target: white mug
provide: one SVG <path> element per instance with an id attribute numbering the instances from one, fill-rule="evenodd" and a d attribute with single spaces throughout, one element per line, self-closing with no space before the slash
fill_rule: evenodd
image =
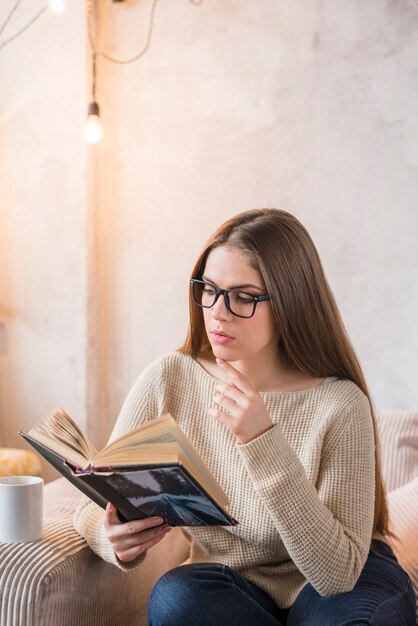
<path id="1" fill-rule="evenodd" d="M 8 476 L 0 478 L 0 542 L 11 543 L 36 541 L 42 538 L 43 506 L 43 487 L 44 483 L 42 478 L 33 476 Z"/>

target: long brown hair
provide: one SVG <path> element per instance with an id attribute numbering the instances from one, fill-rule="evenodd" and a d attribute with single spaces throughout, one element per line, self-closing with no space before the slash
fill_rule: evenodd
<path id="1" fill-rule="evenodd" d="M 373 420 L 376 446 L 374 530 L 384 535 L 389 534 L 387 505 L 381 472 L 376 416 L 362 370 L 349 339 L 334 298 L 325 276 L 317 250 L 308 232 L 294 216 L 284 211 L 275 209 L 255 209 L 235 215 L 219 227 L 208 241 L 195 264 L 191 277 L 201 280 L 209 253 L 216 247 L 227 245 L 242 250 L 262 276 L 271 299 L 271 305 L 278 332 L 280 356 L 293 368 L 317 378 L 336 377 L 353 381 L 369 399 Z M 209 352 L 211 348 L 206 334 L 202 311 L 194 302 L 190 293 L 189 298 L 190 322 L 187 337 L 180 351 L 193 357 Z"/>

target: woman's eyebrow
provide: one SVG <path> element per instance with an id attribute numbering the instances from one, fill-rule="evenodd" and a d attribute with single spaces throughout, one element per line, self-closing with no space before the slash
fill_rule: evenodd
<path id="1" fill-rule="evenodd" d="M 261 291 L 265 291 L 265 288 L 252 284 L 240 284 L 242 285 L 238 285 L 234 286 L 228 288 L 231 289 L 235 289 L 233 290 L 240 289 L 246 289 L 250 288 L 255 289 Z M 215 286 L 218 286 L 215 282 L 206 276 L 202 276 L 202 280 L 211 284 Z"/>

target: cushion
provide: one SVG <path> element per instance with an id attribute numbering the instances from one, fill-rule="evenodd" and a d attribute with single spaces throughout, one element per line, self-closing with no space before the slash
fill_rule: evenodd
<path id="1" fill-rule="evenodd" d="M 0 477 L 9 476 L 34 475 L 40 475 L 42 471 L 42 468 L 40 459 L 34 452 L 12 448 L 0 448 Z"/>
<path id="2" fill-rule="evenodd" d="M 418 412 L 403 410 L 386 410 L 379 413 L 379 425 L 382 462 L 382 474 L 388 492 L 404 485 L 418 476 Z"/>
<path id="3" fill-rule="evenodd" d="M 382 462 L 382 474 L 387 490 L 387 495 L 391 528 L 397 537 L 391 543 L 401 565 L 408 573 L 412 581 L 417 599 L 418 597 L 418 412 L 403 410 L 387 410 L 381 412 L 379 416 L 380 438 Z M 417 609 L 417 624 L 418 622 L 418 607 Z"/>
<path id="4" fill-rule="evenodd" d="M 147 599 L 152 586 L 163 573 L 182 562 L 187 557 L 188 547 L 179 529 L 175 529 L 147 554 L 142 565 L 133 571 L 126 573 L 96 556 L 73 528 L 72 521 L 74 511 L 80 499 L 80 492 L 63 477 L 45 486 L 43 540 L 35 542 L 8 544 L 0 542 L 0 626 L 146 626 Z"/>

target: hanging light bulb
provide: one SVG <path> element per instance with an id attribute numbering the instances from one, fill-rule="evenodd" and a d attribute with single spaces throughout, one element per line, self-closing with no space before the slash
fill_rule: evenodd
<path id="1" fill-rule="evenodd" d="M 99 106 L 96 101 L 91 101 L 88 107 L 88 110 L 86 122 L 84 127 L 83 136 L 86 142 L 93 144 L 100 142 L 103 137 L 103 128 L 100 116 L 100 111 Z"/>
<path id="2" fill-rule="evenodd" d="M 61 13 L 66 9 L 67 5 L 67 4 L 66 0 L 49 0 L 49 6 L 52 12 L 57 13 Z"/>
<path id="3" fill-rule="evenodd" d="M 92 74 L 91 95 L 91 99 L 88 107 L 87 116 L 84 127 L 83 136 L 86 142 L 90 144 L 95 144 L 101 141 L 103 137 L 103 128 L 100 116 L 100 110 L 96 98 L 96 53 L 93 48 L 91 57 L 92 63 Z M 89 1 L 88 6 L 91 12 L 92 5 Z"/>

